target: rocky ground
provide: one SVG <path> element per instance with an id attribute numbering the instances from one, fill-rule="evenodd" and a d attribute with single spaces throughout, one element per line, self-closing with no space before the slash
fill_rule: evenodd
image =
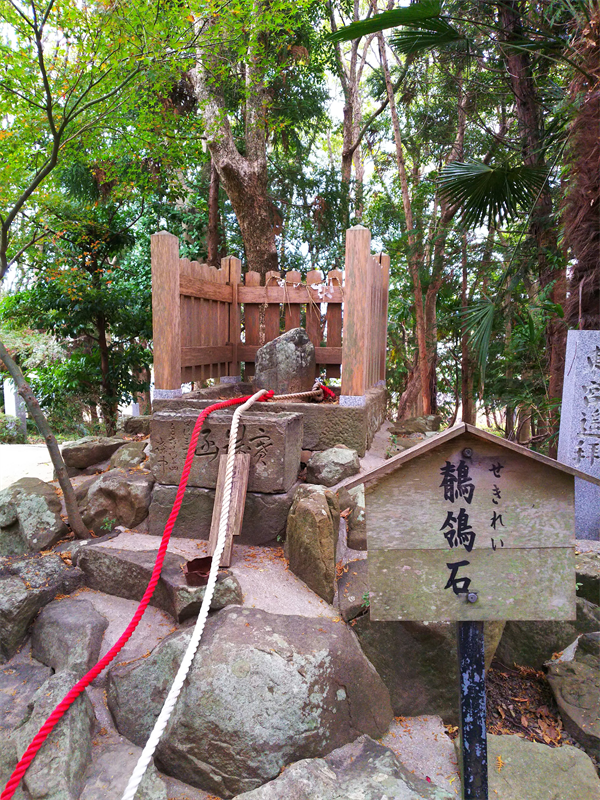
<path id="1" fill-rule="evenodd" d="M 289 515 L 286 548 L 234 545 L 232 567 L 221 572 L 203 639 L 177 707 L 138 795 L 145 800 L 204 800 L 235 797 L 246 800 L 381 800 L 385 798 L 453 798 L 461 795 L 456 752 L 457 683 L 454 626 L 448 624 L 370 623 L 361 492 L 342 488 L 346 471 L 371 468 L 388 456 L 392 440 L 426 435 L 426 430 L 390 433 L 387 425 L 360 464 L 343 451 L 314 459 L 308 475 L 330 485 L 306 485 L 297 493 Z M 141 430 L 127 442 L 94 442 L 74 448 L 71 466 L 85 520 L 100 536 L 88 543 L 66 541 L 59 496 L 45 484 L 21 482 L 0 493 L 0 781 L 5 782 L 37 728 L 73 683 L 114 644 L 133 614 L 148 581 L 159 540 L 147 532 L 146 518 L 154 481 L 146 469 L 147 443 Z M 600 739 L 598 703 L 599 555 L 591 544 L 578 555 L 578 619 L 572 623 L 514 623 L 486 626 L 486 661 L 494 663 L 488 679 L 490 796 L 507 800 L 584 800 L 600 795 L 600 783 L 594 765 Z M 186 646 L 205 589 L 186 585 L 182 568 L 187 560 L 206 554 L 206 543 L 191 536 L 172 538 L 161 580 L 140 626 L 115 661 L 76 702 L 37 757 L 16 797 L 22 800 L 118 800 L 162 704 Z"/>

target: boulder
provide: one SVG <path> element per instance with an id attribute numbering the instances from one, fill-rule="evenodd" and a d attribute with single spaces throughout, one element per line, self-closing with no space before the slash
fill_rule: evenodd
<path id="1" fill-rule="evenodd" d="M 100 437 L 88 436 L 72 442 L 68 442 L 63 446 L 61 451 L 63 459 L 67 467 L 82 470 L 110 458 L 112 454 L 126 443 L 121 437 Z"/>
<path id="2" fill-rule="evenodd" d="M 287 493 L 278 494 L 247 493 L 241 535 L 235 539 L 235 543 L 252 545 L 274 544 L 285 536 L 287 516 L 299 484 L 295 484 Z M 182 505 L 173 529 L 172 536 L 208 540 L 210 532 L 215 494 L 214 490 L 189 487 L 185 491 Z M 178 487 L 155 484 L 149 513 L 148 532 L 152 535 L 162 536 L 168 518 L 173 506 Z"/>
<path id="3" fill-rule="evenodd" d="M 500 661 L 510 666 L 514 664 L 532 667 L 539 670 L 552 655 L 563 650 L 576 639 L 579 634 L 592 632 L 600 630 L 600 608 L 579 597 L 576 604 L 577 610 L 576 620 L 570 621 L 507 622 L 496 654 Z"/>
<path id="4" fill-rule="evenodd" d="M 138 466 L 146 460 L 145 449 L 148 443 L 145 440 L 128 442 L 114 452 L 110 459 L 109 463 L 110 469 L 132 469 Z"/>
<path id="5" fill-rule="evenodd" d="M 338 483 L 342 480 L 359 472 L 360 464 L 357 451 L 339 444 L 334 447 L 313 454 L 307 464 L 306 481 L 310 484 L 318 484 L 330 487 Z"/>
<path id="6" fill-rule="evenodd" d="M 66 715 L 60 720 L 38 753 L 23 778 L 23 785 L 33 800 L 78 800 L 83 784 L 85 771 L 91 759 L 92 735 L 96 720 L 91 703 L 85 691 L 73 704 Z M 22 754 L 48 716 L 77 680 L 77 676 L 68 672 L 61 672 L 49 678 L 35 693 L 19 726 L 9 737 L 16 745 L 16 754 Z"/>
<path id="7" fill-rule="evenodd" d="M 442 421 L 442 417 L 438 415 L 425 415 L 427 416 L 413 417 L 398 421 L 394 425 L 390 427 L 390 433 L 396 435 L 408 435 L 414 433 L 424 433 L 439 431 L 440 426 Z"/>
<path id="8" fill-rule="evenodd" d="M 349 800 L 353 798 L 361 800 L 449 800 L 456 797 L 443 789 L 414 776 L 398 759 L 392 751 L 365 735 L 321 758 L 307 759 L 291 764 L 278 778 L 255 790 L 238 795 L 235 800 Z"/>
<path id="9" fill-rule="evenodd" d="M 568 745 L 554 748 L 513 735 L 488 735 L 489 797 L 501 800 L 585 800 L 600 797 L 600 783 L 591 760 L 583 751 Z"/>
<path id="10" fill-rule="evenodd" d="M 121 800 L 123 794 L 130 778 L 136 766 L 142 749 L 127 743 L 110 746 L 103 750 L 88 769 L 85 780 L 85 786 L 78 800 Z M 165 783 L 161 780 L 152 761 L 146 771 L 135 796 L 136 800 L 167 800 L 167 791 Z"/>
<path id="11" fill-rule="evenodd" d="M 7 661 L 18 649 L 26 635 L 28 626 L 42 608 L 55 598 L 57 594 L 68 594 L 83 585 L 84 576 L 80 569 L 66 566 L 60 557 L 55 555 L 46 555 L 17 559 L 0 559 L 0 663 Z"/>
<path id="12" fill-rule="evenodd" d="M 105 533 L 118 525 L 122 525 L 129 529 L 135 527 L 147 517 L 154 483 L 154 478 L 148 473 L 127 474 L 123 469 L 113 469 L 88 483 L 76 493 L 85 525 L 98 535 Z"/>
<path id="13" fill-rule="evenodd" d="M 588 754 L 600 761 L 600 632 L 581 635 L 558 659 L 547 663 L 548 679 L 556 700 L 565 728 L 572 737 L 582 745 Z"/>
<path id="14" fill-rule="evenodd" d="M 366 559 L 348 562 L 344 567 L 344 571 L 339 579 L 337 584 L 338 594 L 338 603 L 342 617 L 345 621 L 349 621 L 366 612 L 369 607 L 368 564 Z"/>
<path id="15" fill-rule="evenodd" d="M 282 767 L 296 760 L 320 756 L 355 739 L 361 732 L 377 738 L 386 731 L 392 716 L 388 692 L 347 626 L 324 617 L 315 619 L 271 614 L 260 610 L 233 607 L 209 616 L 199 649 L 157 753 L 157 764 L 163 772 L 224 798 L 255 788 L 278 775 Z M 145 743 L 173 679 L 191 635 L 189 628 L 173 633 L 158 645 L 149 657 L 112 669 L 109 674 L 108 703 L 120 733 L 139 745 Z"/>
<path id="16" fill-rule="evenodd" d="M 0 493 L 0 556 L 13 556 L 48 549 L 68 532 L 68 527 L 60 516 L 61 502 L 53 486 L 36 478 L 22 478 Z"/>
<path id="17" fill-rule="evenodd" d="M 349 490 L 342 486 L 337 493 L 341 512 L 349 508 L 351 513 L 346 517 L 347 535 L 347 546 L 351 549 L 362 551 L 367 551 L 367 536 L 365 512 L 365 499 L 364 484 L 361 484 Z"/>
<path id="18" fill-rule="evenodd" d="M 129 435 L 142 435 L 146 436 L 150 434 L 151 419 L 152 419 L 151 415 L 141 415 L 137 416 L 130 416 L 125 418 L 124 423 L 124 432 Z"/>
<path id="19" fill-rule="evenodd" d="M 364 614 L 353 621 L 353 628 L 367 657 L 373 664 L 389 689 L 394 714 L 408 717 L 432 714 L 441 716 L 446 723 L 458 724 L 458 667 L 455 623 L 443 622 L 438 623 L 416 622 L 370 622 L 370 614 Z M 504 626 L 504 622 L 485 622 L 485 668 L 489 668 Z"/>
<path id="20" fill-rule="evenodd" d="M 306 485 L 298 488 L 287 521 L 285 551 L 291 571 L 300 578 L 317 594 L 329 603 L 333 601 L 335 585 L 335 555 L 340 519 L 336 496 L 323 487 Z"/>
<path id="21" fill-rule="evenodd" d="M 35 659 L 53 668 L 55 672 L 67 670 L 81 678 L 97 661 L 100 653 L 103 636 L 109 621 L 94 608 L 89 601 L 66 598 L 62 600 L 55 600 L 42 609 L 34 625 L 32 635 L 32 654 Z"/>
<path id="22" fill-rule="evenodd" d="M 591 549 L 589 551 L 579 552 L 576 551 L 575 559 L 577 587 L 577 595 L 596 605 L 600 604 L 600 549 Z M 586 542 L 586 544 L 596 546 L 596 548 L 600 548 L 600 542 Z"/>
<path id="23" fill-rule="evenodd" d="M 129 551 L 93 544 L 79 549 L 75 557 L 76 564 L 86 574 L 86 583 L 90 588 L 128 599 L 141 600 L 152 574 L 158 551 Z M 182 568 L 187 560 L 167 551 L 159 580 L 150 603 L 181 621 L 198 614 L 207 587 L 190 587 L 186 583 Z M 242 590 L 236 578 L 227 570 L 220 570 L 210 609 L 217 610 L 231 604 L 240 605 L 243 601 Z"/>
<path id="24" fill-rule="evenodd" d="M 256 354 L 255 363 L 254 385 L 256 389 L 271 389 L 278 395 L 309 391 L 313 388 L 315 377 L 315 349 L 305 330 L 301 328 L 296 328 L 288 331 L 259 348 Z"/>

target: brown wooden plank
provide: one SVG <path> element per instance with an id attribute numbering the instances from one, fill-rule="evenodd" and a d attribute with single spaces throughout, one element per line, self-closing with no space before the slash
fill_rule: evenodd
<path id="1" fill-rule="evenodd" d="M 370 231 L 362 226 L 355 226 L 347 231 L 346 240 L 343 335 L 342 395 L 351 396 L 363 396 L 367 390 L 369 349 L 366 345 L 370 340 L 371 280 L 371 272 L 368 268 L 368 261 L 370 253 Z"/>
<path id="2" fill-rule="evenodd" d="M 220 562 L 221 567 L 230 567 L 233 542 L 233 536 L 240 535 L 243 521 L 250 464 L 250 454 L 244 453 L 236 453 L 234 460 L 234 466 L 231 499 L 228 518 L 227 536 L 223 553 Z M 227 455 L 221 455 L 219 463 L 219 468 L 209 541 L 209 555 L 213 555 L 217 542 L 223 500 Z"/>
<path id="3" fill-rule="evenodd" d="M 196 367 L 204 365 L 216 365 L 230 361 L 233 355 L 233 349 L 232 345 L 223 345 L 219 346 L 213 345 L 199 346 L 182 348 L 182 363 L 184 367 Z"/>
<path id="4" fill-rule="evenodd" d="M 163 231 L 151 236 L 152 294 L 154 365 L 155 388 L 160 389 L 179 389 L 181 385 L 181 334 L 179 276 L 179 240 L 168 232 Z"/>
<path id="5" fill-rule="evenodd" d="M 182 275 L 180 279 L 180 295 L 230 303 L 232 302 L 232 293 L 231 286 L 224 284 L 207 281 L 200 282 L 196 279 L 190 276 L 186 276 Z"/>
<path id="6" fill-rule="evenodd" d="M 271 341 L 280 335 L 280 317 L 281 313 L 280 302 L 275 303 L 270 303 L 265 310 L 265 343 Z M 268 271 L 265 276 L 267 288 L 273 285 L 276 285 L 280 278 L 280 273 L 277 271 Z"/>
<path id="7" fill-rule="evenodd" d="M 181 347 L 183 353 L 183 350 L 193 345 L 192 337 L 193 333 L 192 322 L 194 298 L 181 295 L 180 300 Z M 179 263 L 180 279 L 180 285 L 182 278 L 190 280 L 192 267 L 188 259 L 182 258 Z M 181 370 L 181 380 L 183 384 L 194 380 L 194 373 L 192 368 L 188 365 L 184 363 L 182 355 Z"/>
<path id="8" fill-rule="evenodd" d="M 285 331 L 300 327 L 300 305 L 287 300 L 288 294 L 295 288 L 295 284 L 300 284 L 303 279 L 299 270 L 291 270 L 286 273 L 285 278 L 284 308 L 285 322 Z"/>
<path id="9" fill-rule="evenodd" d="M 233 376 L 240 376 L 240 365 L 239 361 L 238 348 L 241 341 L 241 311 L 238 298 L 238 293 L 241 280 L 241 262 L 238 258 L 232 257 L 228 257 L 221 263 L 227 262 L 228 274 L 228 280 L 232 290 L 232 301 L 229 307 L 229 341 L 233 347 L 232 356 L 228 366 L 228 375 Z"/>
<path id="10" fill-rule="evenodd" d="M 269 287 L 248 285 L 247 282 L 245 286 L 240 287 L 239 296 L 240 303 L 279 303 L 302 304 L 307 303 L 311 299 L 316 302 L 321 302 L 318 290 L 301 286 L 300 287 L 292 286 L 285 287 L 281 286 L 273 286 Z M 341 287 L 333 287 L 331 301 L 341 303 L 343 298 Z"/>
<path id="11" fill-rule="evenodd" d="M 244 313 L 245 345 L 260 346 L 260 314 L 259 303 L 264 302 L 264 293 L 260 300 L 244 300 L 243 293 L 248 288 L 259 287 L 259 292 L 264 292 L 264 287 L 260 287 L 260 274 L 256 272 L 248 272 L 245 277 L 245 286 L 240 286 L 238 292 L 238 300 L 244 303 Z M 245 374 L 246 378 L 254 376 L 254 357 L 247 360 L 240 355 L 240 360 L 245 361 Z"/>
<path id="12" fill-rule="evenodd" d="M 327 347 L 341 347 L 342 343 L 342 308 L 341 304 L 332 302 L 328 296 L 327 312 L 326 319 L 326 339 Z M 331 289 L 342 286 L 343 274 L 341 270 L 335 269 L 329 272 L 328 277 L 328 295 Z M 341 370 L 338 365 L 327 365 L 326 378 L 339 378 L 341 374 Z"/>
<path id="13" fill-rule="evenodd" d="M 324 365 L 333 364 L 342 364 L 342 348 L 319 347 L 315 349 L 316 363 Z M 238 349 L 238 355 L 241 361 L 248 362 L 254 362 L 256 353 L 259 348 L 257 345 L 247 345 L 241 344 Z"/>

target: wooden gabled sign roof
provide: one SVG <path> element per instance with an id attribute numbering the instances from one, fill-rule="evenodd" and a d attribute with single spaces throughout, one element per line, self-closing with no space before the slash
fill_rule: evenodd
<path id="1" fill-rule="evenodd" d="M 467 423 L 459 423 L 434 436 L 429 437 L 412 447 L 389 459 L 382 466 L 356 476 L 343 485 L 348 489 L 361 484 L 368 485 L 383 478 L 414 459 L 427 453 L 433 449 L 464 434 L 469 434 L 483 440 L 505 448 L 509 450 L 539 463 L 600 486 L 600 479 L 591 476 L 571 466 L 567 465 L 508 440 L 497 436 Z"/>

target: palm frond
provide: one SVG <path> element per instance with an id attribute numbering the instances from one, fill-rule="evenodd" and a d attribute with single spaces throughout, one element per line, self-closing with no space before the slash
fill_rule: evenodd
<path id="1" fill-rule="evenodd" d="M 468 45 L 468 39 L 444 19 L 440 18 L 432 18 L 409 24 L 405 24 L 405 29 L 393 35 L 390 39 L 390 44 L 397 52 L 407 55 L 433 49 L 442 49 L 451 44 L 461 42 Z"/>
<path id="2" fill-rule="evenodd" d="M 369 19 L 354 22 L 328 35 L 327 40 L 334 42 L 339 42 L 353 40 L 369 34 L 400 26 L 412 24 L 439 17 L 441 13 L 441 0 L 422 0 L 418 2 L 414 2 L 410 6 L 396 9 L 376 15 Z"/>
<path id="3" fill-rule="evenodd" d="M 461 222 L 468 227 L 477 227 L 485 223 L 498 225 L 518 213 L 520 209 L 534 202 L 548 176 L 548 169 L 522 165 L 511 167 L 505 164 L 494 166 L 489 166 L 479 162 L 468 163 L 454 162 L 445 166 L 440 176 L 440 195 L 451 203 L 460 205 Z"/>
<path id="4" fill-rule="evenodd" d="M 463 313 L 463 324 L 465 331 L 470 332 L 469 343 L 479 367 L 481 385 L 484 385 L 489 350 L 497 304 L 491 299 L 486 297 L 480 301 L 465 309 Z"/>

